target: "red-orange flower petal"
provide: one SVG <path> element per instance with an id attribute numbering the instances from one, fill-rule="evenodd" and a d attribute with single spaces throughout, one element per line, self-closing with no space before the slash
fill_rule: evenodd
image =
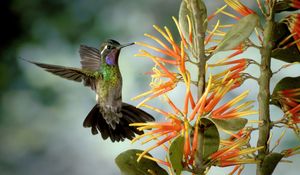
<path id="1" fill-rule="evenodd" d="M 247 15 L 255 13 L 255 12 L 246 6 L 242 4 L 239 0 L 224 0 L 226 4 L 227 4 L 240 14 L 243 16 L 247 16 Z"/>

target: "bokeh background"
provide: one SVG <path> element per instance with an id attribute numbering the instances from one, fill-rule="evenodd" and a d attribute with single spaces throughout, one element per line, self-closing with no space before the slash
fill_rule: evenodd
<path id="1" fill-rule="evenodd" d="M 114 162 L 114 158 L 121 152 L 130 148 L 144 148 L 136 144 L 132 144 L 128 141 L 112 144 L 109 140 L 103 141 L 99 135 L 92 136 L 89 129 L 82 128 L 82 123 L 85 116 L 95 104 L 95 96 L 93 92 L 80 84 L 62 79 L 52 75 L 20 59 L 23 58 L 48 63 L 80 67 L 78 49 L 80 44 L 97 47 L 101 41 L 110 38 L 116 39 L 122 43 L 144 40 L 143 33 L 154 33 L 152 25 L 168 26 L 175 31 L 171 16 L 177 16 L 180 0 L 72 0 L 2 0 L 0 4 L 1 30 L 0 37 L 0 175 L 78 175 L 85 174 L 116 175 L 120 174 Z M 133 46 L 122 50 L 120 64 L 124 79 L 123 92 L 123 100 L 137 105 L 137 101 L 130 101 L 130 98 L 148 89 L 149 77 L 143 74 L 151 69 L 152 63 L 144 59 L 132 57 L 139 50 L 139 46 Z M 295 175 L 299 173 L 300 156 L 291 158 L 294 164 L 284 163 L 278 166 L 274 174 Z M 283 140 L 278 150 L 298 145 L 300 143 L 292 132 L 287 132 L 287 136 Z M 256 99 L 257 87 L 254 81 L 247 81 L 240 90 L 230 93 L 234 96 L 246 89 L 253 89 L 248 99 Z M 299 75 L 300 67 L 296 65 L 289 70 L 274 77 L 274 83 L 287 75 Z M 210 13 L 216 7 L 220 7 L 223 2 L 221 0 L 213 1 L 206 1 Z M 216 168 L 209 174 L 225 174 L 229 169 L 222 169 Z M 283 114 L 277 107 L 272 107 L 272 116 L 278 117 Z M 259 61 L 257 52 L 251 50 L 246 55 Z M 255 170 L 254 166 L 247 166 L 245 174 L 253 174 Z M 251 66 L 247 71 L 258 75 L 256 66 Z M 274 71 L 280 67 L 281 62 L 274 60 Z M 172 96 L 180 102 L 180 92 Z M 281 131 L 274 131 L 275 138 L 279 136 Z M 255 2 L 254 0 L 245 2 L 252 6 Z M 162 152 L 154 151 L 157 156 L 162 155 Z M 218 54 L 216 59 L 223 56 Z M 148 111 L 158 118 L 152 111 Z"/>

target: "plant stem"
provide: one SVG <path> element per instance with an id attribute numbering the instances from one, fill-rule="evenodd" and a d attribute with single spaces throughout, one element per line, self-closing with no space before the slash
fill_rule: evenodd
<path id="1" fill-rule="evenodd" d="M 272 8 L 270 10 L 270 14 L 267 18 L 266 24 L 264 30 L 264 34 L 263 45 L 261 49 L 261 56 L 262 54 L 260 68 L 259 87 L 258 101 L 259 105 L 259 120 L 263 122 L 263 123 L 259 125 L 259 136 L 258 138 L 257 147 L 264 146 L 263 149 L 258 150 L 258 156 L 257 158 L 261 161 L 257 165 L 257 175 L 264 175 L 263 171 L 262 163 L 264 160 L 265 156 L 269 154 L 269 147 L 268 142 L 270 134 L 271 127 L 270 112 L 269 106 L 270 94 L 270 80 L 272 76 L 271 67 L 270 69 L 271 63 L 271 55 L 273 47 L 273 43 L 272 41 L 275 25 L 274 18 L 274 14 Z"/>
<path id="2" fill-rule="evenodd" d="M 197 53 L 196 58 L 197 56 L 198 63 L 197 67 L 198 67 L 197 88 L 197 92 L 198 100 L 200 99 L 205 89 L 205 73 L 206 61 L 205 48 L 205 44 L 204 46 L 206 28 L 204 27 L 205 25 L 205 21 L 203 20 L 203 16 L 206 15 L 206 9 L 200 9 L 198 3 L 201 3 L 197 0 L 190 0 L 190 5 L 192 12 L 194 25 L 195 29 L 195 42 L 198 47 L 197 48 Z M 203 174 L 205 169 L 204 168 L 202 154 L 203 156 L 203 150 L 204 142 L 203 144 L 204 134 L 200 131 L 199 135 L 197 153 L 198 156 L 195 156 L 195 166 L 196 170 L 199 174 Z"/>

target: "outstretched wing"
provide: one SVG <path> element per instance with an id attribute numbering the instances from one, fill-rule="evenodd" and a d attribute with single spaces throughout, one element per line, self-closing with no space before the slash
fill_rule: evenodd
<path id="1" fill-rule="evenodd" d="M 80 48 L 79 53 L 80 53 L 82 69 L 85 70 L 95 71 L 99 71 L 100 65 L 101 60 L 100 62 L 101 55 L 98 49 L 84 45 L 81 45 Z"/>
<path id="2" fill-rule="evenodd" d="M 95 78 L 92 74 L 90 74 L 87 72 L 80 69 L 67 67 L 63 66 L 47 64 L 36 62 L 25 60 L 27 61 L 38 66 L 51 73 L 66 79 L 71 80 L 78 82 L 83 82 L 85 86 L 87 86 L 92 87 L 90 88 L 94 90 L 96 89 Z"/>

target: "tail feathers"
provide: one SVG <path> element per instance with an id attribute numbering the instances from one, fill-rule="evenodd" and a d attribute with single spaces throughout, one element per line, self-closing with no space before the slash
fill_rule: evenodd
<path id="1" fill-rule="evenodd" d="M 96 104 L 93 108 L 89 113 L 84 121 L 83 126 L 86 127 L 91 127 L 91 131 L 94 136 L 100 132 L 103 139 L 105 140 L 108 138 L 110 138 L 112 142 L 118 141 L 124 141 L 127 137 L 127 139 L 132 140 L 136 134 L 140 135 L 144 133 L 143 132 L 136 129 L 136 127 L 129 126 L 130 123 L 139 122 L 155 121 L 154 120 L 154 118 L 149 114 L 144 111 L 133 106 L 125 103 L 124 104 L 123 102 L 121 111 L 122 115 L 122 118 L 120 118 L 120 122 L 116 125 L 115 129 L 114 129 L 108 124 L 106 122 L 101 113 L 100 114 L 99 106 Z"/>

